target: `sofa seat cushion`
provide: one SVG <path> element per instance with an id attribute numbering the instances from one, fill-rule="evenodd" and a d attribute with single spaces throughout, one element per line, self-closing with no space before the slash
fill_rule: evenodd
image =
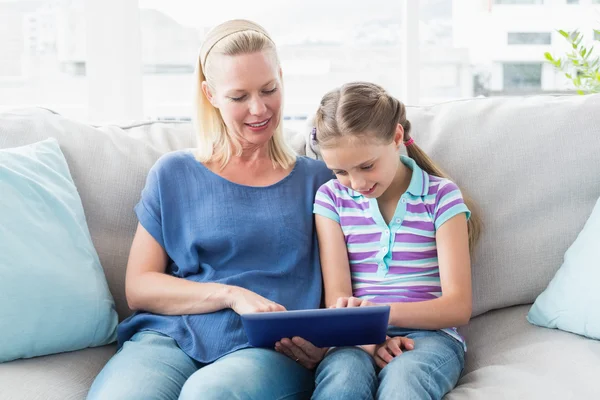
<path id="1" fill-rule="evenodd" d="M 468 326 L 460 330 L 467 340 L 468 348 L 463 374 L 457 386 L 445 399 L 452 400 L 475 399 L 585 399 L 600 398 L 600 341 L 591 340 L 571 333 L 533 326 L 527 322 L 526 317 L 530 305 L 507 308 L 489 312 L 473 319 Z"/>
<path id="2" fill-rule="evenodd" d="M 102 368 L 116 352 L 116 344 L 86 349 L 77 351 L 27 359 L 22 359 L 0 364 L 0 400 L 28 399 L 51 400 L 81 400 L 85 398 L 93 381 Z"/>

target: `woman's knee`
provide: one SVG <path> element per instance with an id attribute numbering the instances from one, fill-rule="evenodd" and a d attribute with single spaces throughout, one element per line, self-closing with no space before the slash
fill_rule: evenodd
<path id="1" fill-rule="evenodd" d="M 171 338 L 162 335 L 149 332 L 143 332 L 134 336 L 130 341 L 126 342 L 117 354 L 111 358 L 93 382 L 87 397 L 89 399 L 177 399 L 182 386 L 189 376 L 193 374 L 198 368 L 197 364 L 182 351 Z"/>
<path id="2" fill-rule="evenodd" d="M 257 399 L 262 398 L 309 399 L 314 386 L 313 373 L 287 357 L 272 350 L 250 348 L 237 351 L 225 356 L 213 363 L 202 368 L 191 376 L 185 383 L 181 391 L 180 400 L 205 399 L 210 400 L 233 399 Z"/>

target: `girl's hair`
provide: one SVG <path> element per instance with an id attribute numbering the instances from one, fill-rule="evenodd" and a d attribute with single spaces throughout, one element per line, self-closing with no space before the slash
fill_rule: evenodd
<path id="1" fill-rule="evenodd" d="M 335 146 L 335 139 L 344 138 L 351 138 L 357 140 L 377 140 L 384 144 L 391 143 L 394 139 L 398 123 L 404 128 L 403 142 L 410 140 L 411 123 L 406 119 L 406 109 L 404 104 L 389 94 L 381 87 L 373 83 L 361 82 L 354 82 L 343 85 L 339 88 L 329 92 L 323 97 L 315 116 L 315 125 L 314 138 L 321 149 Z M 406 147 L 408 156 L 414 160 L 418 166 L 429 174 L 444 178 L 449 178 L 430 158 L 420 147 L 413 143 Z M 479 237 L 482 225 L 478 211 L 474 202 L 468 196 L 463 193 L 464 202 L 472 213 L 468 221 L 469 245 L 471 254 Z"/>
<path id="2" fill-rule="evenodd" d="M 196 87 L 194 123 L 197 136 L 196 158 L 202 162 L 219 162 L 222 169 L 229 162 L 232 156 L 239 156 L 242 152 L 241 141 L 228 131 L 219 110 L 215 108 L 204 94 L 201 87 L 203 81 L 206 81 L 210 89 L 214 92 L 214 74 L 219 68 L 219 56 L 233 56 L 265 51 L 269 53 L 279 67 L 279 61 L 274 43 L 263 28 L 253 22 L 242 20 L 230 20 L 216 27 L 207 36 L 203 47 L 196 68 Z M 274 165 L 287 169 L 295 162 L 296 157 L 294 153 L 284 140 L 282 125 L 283 115 L 269 143 L 269 155 Z"/>

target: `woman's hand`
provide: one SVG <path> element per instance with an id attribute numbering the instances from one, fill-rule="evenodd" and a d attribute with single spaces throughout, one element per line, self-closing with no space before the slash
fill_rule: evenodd
<path id="1" fill-rule="evenodd" d="M 403 350 L 410 350 L 414 349 L 414 341 L 408 338 L 399 336 L 391 338 L 388 335 L 385 342 L 377 345 L 369 345 L 361 346 L 364 350 L 372 356 L 378 367 L 382 369 L 392 361 L 397 356 L 403 353 Z"/>
<path id="2" fill-rule="evenodd" d="M 329 307 L 330 308 L 346 308 L 357 307 L 374 306 L 381 305 L 366 300 L 354 297 L 339 297 L 336 302 L 336 304 Z"/>
<path id="3" fill-rule="evenodd" d="M 279 304 L 269 300 L 251 291 L 244 288 L 233 286 L 231 290 L 232 290 L 229 307 L 239 314 L 266 312 L 277 311 L 286 311 L 285 307 Z"/>
<path id="4" fill-rule="evenodd" d="M 306 368 L 310 370 L 314 369 L 324 357 L 328 349 L 329 348 L 320 348 L 316 347 L 311 343 L 299 337 L 295 337 L 291 339 L 285 338 L 275 344 L 275 350 L 286 355 Z"/>

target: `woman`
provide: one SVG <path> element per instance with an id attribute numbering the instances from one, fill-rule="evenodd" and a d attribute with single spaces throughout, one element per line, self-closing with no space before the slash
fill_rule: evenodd
<path id="1" fill-rule="evenodd" d="M 208 34 L 201 48 L 197 71 L 197 119 L 198 147 L 195 152 L 177 151 L 162 156 L 150 171 L 140 201 L 135 208 L 139 223 L 132 245 L 126 273 L 126 293 L 129 305 L 136 313 L 120 324 L 118 331 L 119 350 L 95 380 L 88 397 L 92 399 L 158 399 L 309 398 L 314 385 L 313 369 L 323 357 L 324 351 L 299 338 L 281 340 L 276 350 L 250 348 L 239 317 L 242 313 L 318 308 L 321 300 L 321 277 L 312 210 L 315 193 L 333 175 L 322 162 L 294 155 L 284 142 L 282 135 L 282 73 L 274 43 L 262 27 L 249 21 L 236 20 L 223 23 Z"/>

